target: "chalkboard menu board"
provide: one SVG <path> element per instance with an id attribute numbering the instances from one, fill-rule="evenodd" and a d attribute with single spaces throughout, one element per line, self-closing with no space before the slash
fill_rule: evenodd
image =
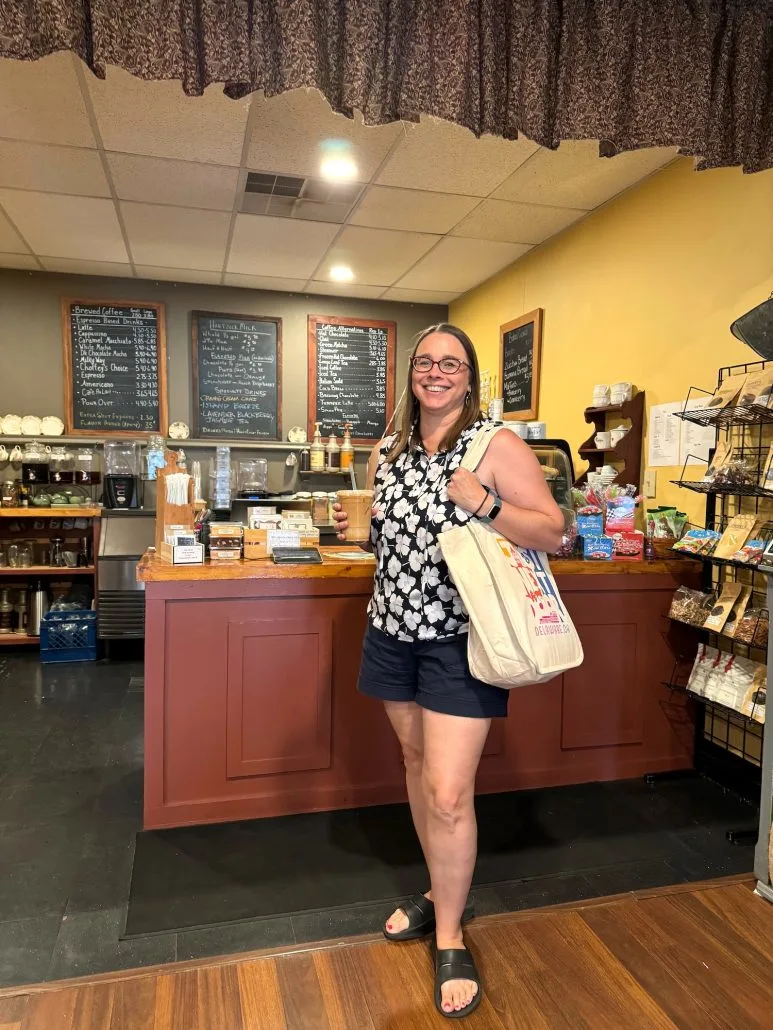
<path id="1" fill-rule="evenodd" d="M 538 414 L 542 319 L 542 309 L 538 309 L 500 327 L 500 377 L 505 419 L 521 420 L 536 419 Z"/>
<path id="2" fill-rule="evenodd" d="M 396 326 L 394 322 L 314 316 L 308 316 L 308 397 L 308 431 L 311 439 L 315 421 L 321 421 L 323 433 L 337 432 L 346 421 L 352 424 L 351 435 L 354 442 L 365 443 L 379 440 L 392 413 L 394 401 L 394 373 Z"/>
<path id="3" fill-rule="evenodd" d="M 200 438 L 230 439 L 239 438 L 274 440 L 281 439 L 281 319 L 203 312 L 193 312 L 192 323 L 193 411 L 194 435 Z"/>
<path id="4" fill-rule="evenodd" d="M 133 436 L 144 433 L 159 432 L 165 435 L 167 431 L 165 313 L 161 303 L 125 301 L 95 301 L 66 298 L 62 302 L 62 319 L 65 356 L 65 403 L 67 432 L 71 434 Z"/>

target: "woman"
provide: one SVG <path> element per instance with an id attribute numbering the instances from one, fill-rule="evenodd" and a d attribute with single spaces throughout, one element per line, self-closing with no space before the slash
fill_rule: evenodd
<path id="1" fill-rule="evenodd" d="M 565 523 L 530 448 L 512 432 L 497 432 L 475 474 L 459 467 L 463 454 L 485 421 L 480 415 L 478 363 L 472 343 L 462 330 L 444 323 L 423 330 L 411 356 L 401 430 L 374 447 L 368 466 L 368 482 L 375 490 L 371 538 L 377 561 L 359 684 L 360 691 L 382 700 L 402 748 L 411 813 L 430 874 L 431 892 L 416 895 L 390 916 L 383 931 L 389 940 L 413 939 L 435 933 L 435 1003 L 442 1014 L 454 1019 L 470 1013 L 481 1000 L 480 981 L 471 955 L 464 945 L 462 924 L 476 858 L 475 777 L 492 718 L 506 716 L 509 693 L 472 678 L 466 655 L 467 615 L 440 553 L 438 534 L 475 516 L 491 520 L 497 531 L 519 546 L 555 551 L 559 545 Z M 348 524 L 344 510 L 335 513 L 340 536 Z"/>

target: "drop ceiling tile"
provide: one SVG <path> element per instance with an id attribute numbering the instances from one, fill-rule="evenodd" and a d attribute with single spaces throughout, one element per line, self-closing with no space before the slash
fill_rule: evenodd
<path id="1" fill-rule="evenodd" d="M 497 200 L 485 200 L 453 230 L 452 235 L 457 236 L 517 243 L 538 244 L 571 224 L 588 213 L 582 210 L 516 203 Z"/>
<path id="2" fill-rule="evenodd" d="M 195 208 L 232 211 L 240 173 L 238 168 L 133 155 L 109 153 L 107 157 L 117 195 L 120 199 Z"/>
<path id="3" fill-rule="evenodd" d="M 248 167 L 257 171 L 272 171 L 307 176 L 319 174 L 321 161 L 326 151 L 322 148 L 325 141 L 337 141 L 342 152 L 352 156 L 357 167 L 357 181 L 369 182 L 394 142 L 404 131 L 401 123 L 378 126 L 365 126 L 359 114 L 353 119 L 334 113 L 319 91 L 298 89 L 270 98 L 255 94 L 247 161 Z"/>
<path id="4" fill-rule="evenodd" d="M 139 265 L 135 265 L 137 277 L 143 279 L 216 285 L 220 283 L 221 271 L 186 269 Z"/>
<path id="5" fill-rule="evenodd" d="M 487 196 L 539 148 L 525 137 L 513 142 L 490 136 L 476 138 L 466 129 L 438 119 L 422 118 L 420 123 L 408 126 L 405 137 L 393 153 L 376 181 L 381 184 L 481 197 Z"/>
<path id="6" fill-rule="evenodd" d="M 0 60 L 0 137 L 44 143 L 52 143 L 94 148 L 96 144 L 74 69 L 75 58 L 68 52 L 61 52 L 36 61 Z"/>
<path id="7" fill-rule="evenodd" d="M 145 265 L 173 268 L 185 268 L 215 271 L 222 269 L 230 220 L 230 213 L 142 204 L 131 202 L 121 202 L 121 209 L 134 262 Z"/>
<path id="8" fill-rule="evenodd" d="M 525 165 L 515 171 L 493 194 L 496 199 L 536 203 L 591 210 L 673 160 L 677 154 L 675 148 L 652 148 L 620 154 L 610 159 L 599 159 L 597 141 L 564 141 L 556 152 L 541 148 Z"/>
<path id="9" fill-rule="evenodd" d="M 33 252 L 56 257 L 101 261 L 127 262 L 128 258 L 113 203 L 105 199 L 65 196 L 57 194 L 14 190 L 0 190 L 0 203 L 23 235 Z"/>
<path id="10" fill-rule="evenodd" d="M 225 277 L 225 285 L 235 287 L 265 290 L 265 291 L 304 292 L 306 279 L 300 279 L 264 276 L 257 276 L 233 273 L 227 273 Z"/>
<path id="11" fill-rule="evenodd" d="M 526 245 L 445 236 L 432 252 L 398 282 L 395 286 L 415 290 L 464 292 L 495 274 L 519 258 L 531 248 Z"/>
<path id="12" fill-rule="evenodd" d="M 0 267 L 8 269 L 31 270 L 40 270 L 36 260 L 32 255 L 5 253 L 0 253 Z"/>
<path id="13" fill-rule="evenodd" d="M 331 266 L 342 263 L 351 267 L 357 281 L 371 285 L 390 286 L 442 238 L 436 235 L 347 226 L 325 256 L 324 264 L 319 271 L 320 278 L 328 277 Z"/>
<path id="14" fill-rule="evenodd" d="M 111 66 L 104 81 L 89 76 L 88 85 L 105 150 L 179 159 L 195 159 L 200 162 L 239 166 L 250 99 L 236 101 L 226 98 L 219 84 L 211 85 L 201 97 L 188 97 L 183 93 L 181 83 L 174 81 L 146 81 L 135 78 L 122 70 Z"/>
<path id="15" fill-rule="evenodd" d="M 94 150 L 11 141 L 5 141 L 0 144 L 0 186 L 86 196 L 109 197 L 110 192 L 99 155 Z"/>
<path id="16" fill-rule="evenodd" d="M 46 271 L 71 274 L 106 276 L 133 278 L 131 265 L 127 263 L 92 261 L 94 260 L 63 259 L 41 256 L 40 259 Z"/>
<path id="17" fill-rule="evenodd" d="M 350 220 L 350 224 L 370 227 L 433 233 L 442 235 L 448 232 L 478 204 L 478 198 L 429 191 L 380 186 L 373 185 L 368 188 L 362 200 Z"/>
<path id="18" fill-rule="evenodd" d="M 418 304 L 437 304 L 446 305 L 451 303 L 459 294 L 455 292 L 405 289 L 400 287 L 391 287 L 383 296 L 384 300 Z"/>
<path id="19" fill-rule="evenodd" d="M 237 214 L 227 268 L 228 272 L 293 279 L 308 279 L 313 273 L 339 229 L 336 225 L 291 219 Z"/>
<path id="20" fill-rule="evenodd" d="M 14 253 L 25 254 L 29 252 L 18 233 L 0 207 L 0 251 L 7 253 Z"/>
<path id="21" fill-rule="evenodd" d="M 357 297 L 368 299 L 378 299 L 384 292 L 384 286 L 372 286 L 354 283 L 338 283 L 326 281 L 314 280 L 308 284 L 307 293 L 330 296 Z"/>

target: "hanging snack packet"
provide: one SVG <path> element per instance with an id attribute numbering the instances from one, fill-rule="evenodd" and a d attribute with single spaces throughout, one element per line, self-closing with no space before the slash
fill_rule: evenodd
<path id="1" fill-rule="evenodd" d="M 714 413 L 714 418 L 723 409 L 732 406 L 744 388 L 748 373 L 740 373 L 728 377 L 721 382 L 706 407 L 709 411 Z"/>
<path id="2" fill-rule="evenodd" d="M 753 532 L 758 518 L 753 514 L 738 514 L 733 517 L 724 531 L 714 551 L 714 557 L 718 558 L 731 559 L 734 554 L 742 548 Z"/>
<path id="3" fill-rule="evenodd" d="M 727 620 L 735 602 L 742 591 L 742 585 L 734 582 L 726 582 L 723 587 L 721 593 L 704 624 L 704 628 L 717 633 L 721 631 Z"/>
<path id="4" fill-rule="evenodd" d="M 763 407 L 769 407 L 771 402 L 771 391 L 773 387 L 773 365 L 768 365 L 764 368 L 749 374 L 740 395 L 739 405 L 746 407 L 753 405 Z"/>
<path id="5" fill-rule="evenodd" d="M 752 594 L 752 589 L 749 585 L 744 585 L 735 601 L 723 627 L 723 634 L 733 639 L 745 612 Z"/>
<path id="6" fill-rule="evenodd" d="M 703 482 L 713 482 L 716 475 L 722 469 L 732 460 L 733 454 L 733 445 L 728 439 L 720 439 L 717 444 L 714 455 L 709 465 L 703 478 Z"/>
<path id="7" fill-rule="evenodd" d="M 760 475 L 759 484 L 760 488 L 773 491 L 773 443 L 770 443 L 768 454 Z"/>

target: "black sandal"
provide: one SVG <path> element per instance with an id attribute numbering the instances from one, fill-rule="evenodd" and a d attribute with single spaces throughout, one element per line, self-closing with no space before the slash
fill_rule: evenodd
<path id="1" fill-rule="evenodd" d="M 402 931 L 390 932 L 384 926 L 383 933 L 386 939 L 393 942 L 410 941 L 424 938 L 434 933 L 436 927 L 434 902 L 421 894 L 415 894 L 398 907 L 406 916 L 408 920 L 408 926 Z M 474 902 L 470 897 L 462 915 L 462 923 L 468 922 L 474 918 Z"/>
<path id="2" fill-rule="evenodd" d="M 438 950 L 435 944 L 433 948 L 435 963 L 435 976 L 434 999 L 436 1009 L 444 1017 L 454 1019 L 466 1017 L 478 1007 L 482 998 L 482 984 L 472 955 L 467 948 Z M 442 1003 L 442 985 L 453 980 L 467 980 L 475 982 L 478 988 L 477 992 L 470 1002 L 462 1009 L 449 1011 L 444 1010 Z"/>

